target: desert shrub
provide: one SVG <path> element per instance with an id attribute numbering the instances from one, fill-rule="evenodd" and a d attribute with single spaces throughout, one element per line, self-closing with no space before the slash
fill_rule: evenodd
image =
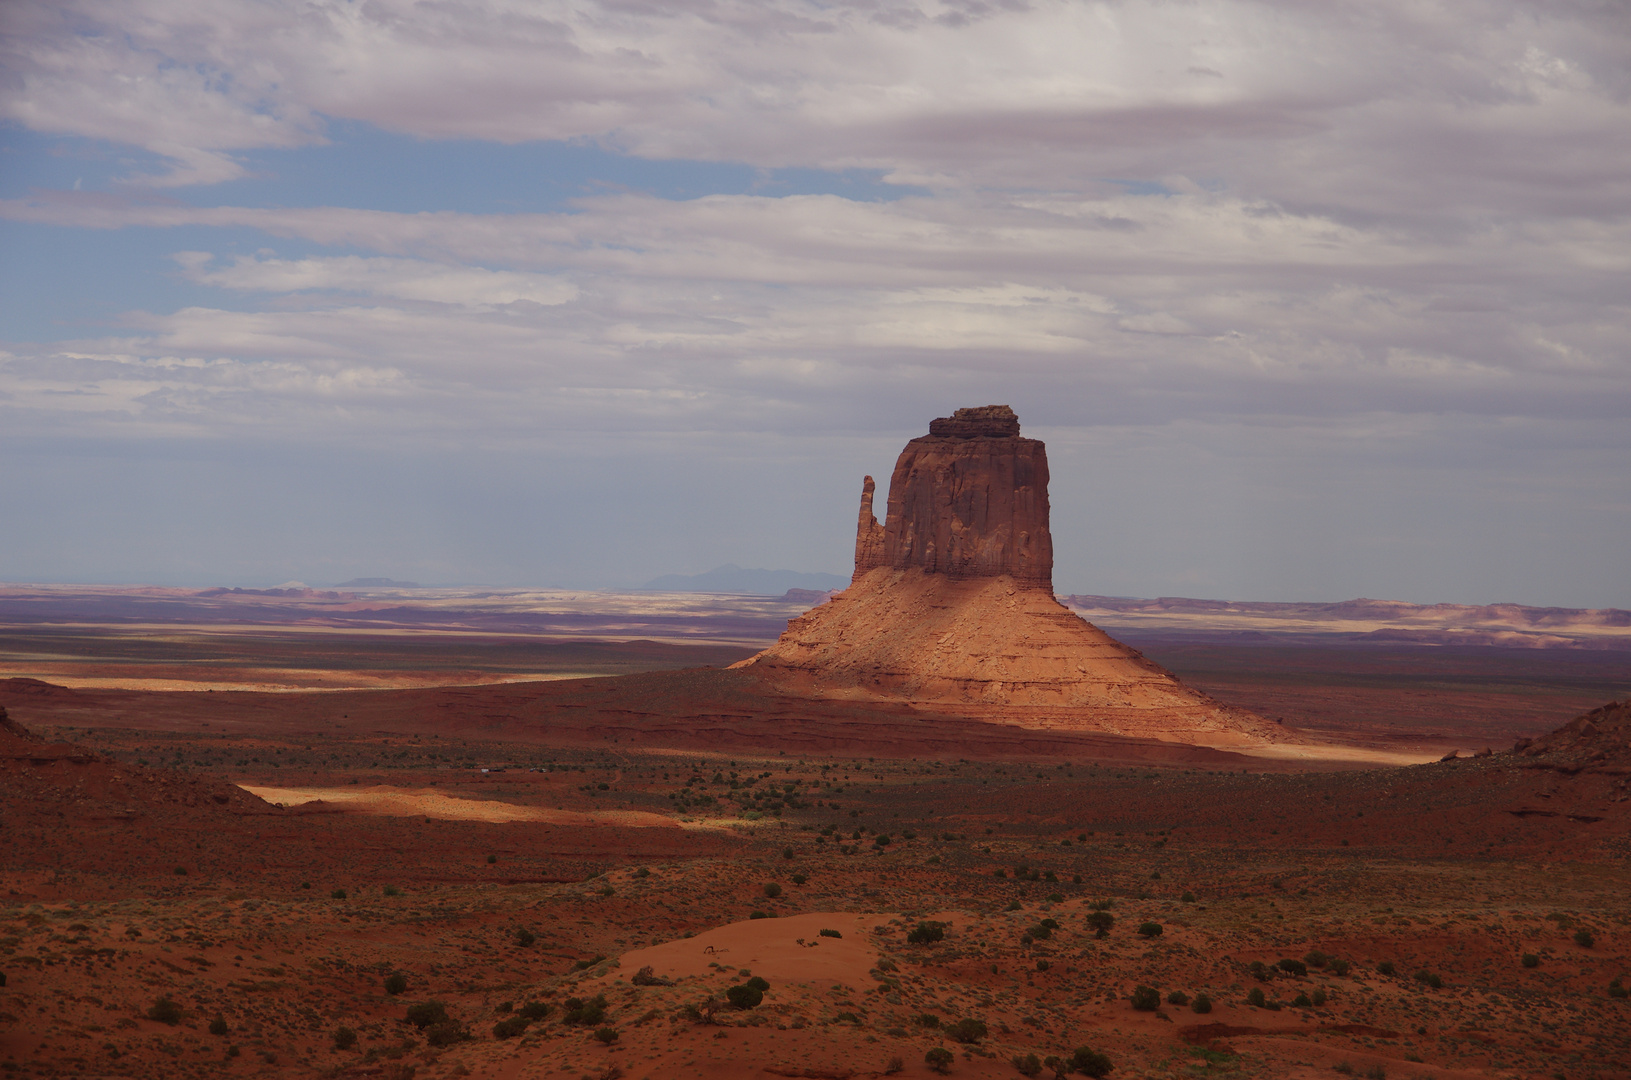
<path id="1" fill-rule="evenodd" d="M 651 876 L 651 871 L 646 867 L 641 867 L 635 871 L 635 877 L 642 879 L 647 878 Z"/>
<path id="2" fill-rule="evenodd" d="M 336 1050 L 349 1050 L 356 1045 L 358 1037 L 355 1030 L 347 1026 L 342 1026 L 335 1029 L 331 1036 L 333 1045 Z"/>
<path id="3" fill-rule="evenodd" d="M 1154 1011 L 1158 1009 L 1161 1002 L 1160 994 L 1157 989 L 1147 986 L 1138 986 L 1133 992 L 1130 999 L 1133 1009 L 1140 1011 Z"/>
<path id="4" fill-rule="evenodd" d="M 1327 995 L 1324 988 L 1317 988 L 1314 992 L 1312 998 L 1312 1003 L 1314 1007 L 1323 1007 L 1326 1003 L 1327 999 Z"/>
<path id="5" fill-rule="evenodd" d="M 912 944 L 924 944 L 938 942 L 945 938 L 945 924 L 934 921 L 921 921 L 907 936 L 907 943 Z"/>
<path id="6" fill-rule="evenodd" d="M 1583 928 L 1576 931 L 1573 937 L 1574 942 L 1578 945 L 1584 948 L 1592 948 L 1595 943 L 1593 935 L 1587 930 Z"/>
<path id="7" fill-rule="evenodd" d="M 344 900 L 348 898 L 347 890 L 343 889 L 335 889 L 330 892 L 331 899 Z"/>
<path id="8" fill-rule="evenodd" d="M 1350 962 L 1344 959 L 1334 958 L 1327 963 L 1331 972 L 1340 977 L 1345 977 L 1348 973 L 1351 967 Z"/>
<path id="9" fill-rule="evenodd" d="M 1386 1071 L 1384 1066 L 1377 1064 L 1368 1069 L 1365 1074 L 1366 1080 L 1386 1080 Z"/>
<path id="10" fill-rule="evenodd" d="M 1276 962 L 1279 969 L 1297 977 L 1305 977 L 1307 973 L 1307 965 L 1301 961 L 1289 958 L 1283 958 Z"/>
<path id="11" fill-rule="evenodd" d="M 1249 1005 L 1257 1007 L 1264 1007 L 1266 1003 L 1266 997 L 1263 991 L 1260 987 L 1253 987 L 1246 998 Z"/>
<path id="12" fill-rule="evenodd" d="M 208 1026 L 208 1030 L 209 1034 L 217 1036 L 223 1036 L 229 1033 L 229 1027 L 226 1022 L 223 1015 L 218 1013 L 210 1022 Z"/>
<path id="13" fill-rule="evenodd" d="M 595 957 L 588 959 L 575 962 L 572 971 L 583 971 L 592 968 L 606 959 L 604 955 L 597 954 Z"/>
<path id="14" fill-rule="evenodd" d="M 405 975 L 401 973 L 393 973 L 385 978 L 383 986 L 386 993 L 392 996 L 396 996 L 405 992 L 408 987 L 408 981 Z"/>
<path id="15" fill-rule="evenodd" d="M 784 859 L 793 859 L 795 856 L 795 849 L 790 845 L 783 848 L 782 855 Z"/>
<path id="16" fill-rule="evenodd" d="M 1195 903 L 1197 899 L 1195 894 L 1191 891 L 1185 891 L 1181 897 L 1181 902 L 1186 903 Z"/>
<path id="17" fill-rule="evenodd" d="M 1531 953 L 1524 953 L 1521 958 L 1521 965 L 1525 968 L 1535 968 L 1539 966 L 1540 958 L 1537 954 Z"/>
<path id="18" fill-rule="evenodd" d="M 1000 867 L 992 871 L 993 877 L 1002 878 L 1006 878 L 1006 871 Z"/>
<path id="19" fill-rule="evenodd" d="M 515 934 L 515 942 L 517 946 L 525 948 L 533 945 L 536 941 L 536 935 L 527 928 L 519 928 Z"/>
<path id="20" fill-rule="evenodd" d="M 422 1030 L 449 1020 L 444 1003 L 433 1000 L 410 1006 L 406 1011 L 405 1021 Z"/>
<path id="21" fill-rule="evenodd" d="M 532 1022 L 525 1016 L 515 1015 L 499 1021 L 492 1027 L 492 1035 L 500 1040 L 522 1035 Z"/>
<path id="22" fill-rule="evenodd" d="M 1104 938 L 1114 925 L 1115 919 L 1108 911 L 1100 909 L 1092 912 L 1086 917 L 1086 924 L 1088 928 L 1093 930 L 1097 938 Z"/>
<path id="23" fill-rule="evenodd" d="M 1211 1012 L 1212 1008 L 1212 1002 L 1209 996 L 1203 993 L 1196 995 L 1190 1006 L 1193 1012 L 1200 1014 L 1206 1014 Z"/>
<path id="24" fill-rule="evenodd" d="M 615 1029 L 608 1027 L 604 1027 L 597 1029 L 594 1033 L 594 1038 L 604 1044 L 609 1045 L 614 1042 L 619 1038 L 619 1032 Z"/>
<path id="25" fill-rule="evenodd" d="M 807 875 L 800 873 L 795 873 L 791 879 L 795 885 L 803 886 L 808 880 Z"/>
<path id="26" fill-rule="evenodd" d="M 541 1020 L 548 1016 L 552 1009 L 550 1004 L 534 1000 L 530 1000 L 516 1010 L 518 1016 L 531 1020 Z"/>
<path id="27" fill-rule="evenodd" d="M 1253 977 L 1259 981 L 1267 981 L 1273 978 L 1276 970 L 1260 961 L 1254 960 L 1249 965 L 1249 970 Z"/>
<path id="28" fill-rule="evenodd" d="M 1189 1004 L 1190 1000 L 1187 994 L 1179 990 L 1174 990 L 1168 994 L 1166 1000 L 1169 1005 L 1182 1006 Z"/>
<path id="29" fill-rule="evenodd" d="M 653 965 L 645 965 L 632 978 L 631 982 L 637 986 L 667 986 L 672 985 L 672 979 L 655 975 Z"/>
<path id="30" fill-rule="evenodd" d="M 772 898 L 776 898 L 780 896 L 782 892 L 782 888 L 780 884 L 772 882 L 763 885 L 763 892 L 766 897 Z"/>
<path id="31" fill-rule="evenodd" d="M 0 988 L 4 988 L 6 985 L 6 975 L 4 971 L 0 971 Z"/>
<path id="32" fill-rule="evenodd" d="M 1414 973 L 1413 978 L 1418 982 L 1435 989 L 1441 988 L 1443 984 L 1441 977 L 1424 969 Z"/>
<path id="33" fill-rule="evenodd" d="M 925 1055 L 925 1061 L 931 1070 L 939 1074 L 947 1074 L 954 1059 L 952 1052 L 943 1047 L 936 1047 L 929 1050 Z"/>
<path id="34" fill-rule="evenodd" d="M 1050 969 L 1051 965 L 1047 959 L 1038 959 L 1036 962 L 1036 969 L 1039 971 L 1046 971 Z"/>
<path id="35" fill-rule="evenodd" d="M 568 998 L 563 1004 L 562 1023 L 580 1026 L 591 1026 L 601 1023 L 604 1019 L 608 1005 L 604 995 L 598 995 L 593 998 L 585 999 L 576 997 Z"/>
<path id="36" fill-rule="evenodd" d="M 976 1044 L 987 1035 L 988 1031 L 987 1025 L 982 1021 L 971 1018 L 966 1018 L 958 1021 L 946 1029 L 948 1036 L 957 1042 L 965 1044 Z"/>
<path id="37" fill-rule="evenodd" d="M 472 1037 L 465 1026 L 449 1019 L 432 1025 L 425 1032 L 426 1041 L 430 1046 L 443 1047 L 470 1040 Z"/>
<path id="38" fill-rule="evenodd" d="M 1042 1071 L 1042 1063 L 1036 1054 L 1032 1053 L 1022 1057 L 1015 1054 L 1011 1060 L 1014 1066 L 1023 1076 L 1032 1077 L 1039 1076 Z"/>
<path id="39" fill-rule="evenodd" d="M 1312 950 L 1305 955 L 1303 959 L 1304 963 L 1309 967 L 1314 968 L 1323 968 L 1329 963 L 1330 959 L 1329 955 L 1319 950 Z"/>
<path id="40" fill-rule="evenodd" d="M 489 854 L 486 858 L 487 864 L 496 864 L 498 860 L 496 854 Z"/>
<path id="41" fill-rule="evenodd" d="M 1088 905 L 1092 911 L 1108 911 L 1114 907 L 1114 899 L 1104 899 L 1092 902 Z"/>
<path id="42" fill-rule="evenodd" d="M 1075 1049 L 1070 1059 L 1070 1067 L 1080 1074 L 1098 1080 L 1108 1075 L 1113 1069 L 1113 1065 L 1108 1057 L 1084 1045 Z"/>
<path id="43" fill-rule="evenodd" d="M 1051 938 L 1054 927 L 1047 925 L 1055 921 L 1050 919 L 1030 928 L 1026 933 L 1031 938 L 1037 940 L 1047 940 Z"/>
<path id="44" fill-rule="evenodd" d="M 174 867 L 174 874 L 184 876 L 188 873 L 187 867 L 178 865 L 179 866 Z"/>
<path id="45" fill-rule="evenodd" d="M 1391 961 L 1382 961 L 1376 965 L 1376 970 L 1381 974 L 1387 976 L 1393 976 L 1396 972 L 1396 965 Z"/>
<path id="46" fill-rule="evenodd" d="M 1048 894 L 1047 901 L 1055 904 L 1064 902 L 1064 894 L 1056 892 Z"/>
<path id="47" fill-rule="evenodd" d="M 1344 1075 L 1352 1075 L 1354 1071 L 1353 1067 L 1349 1062 L 1343 1061 L 1333 1066 L 1333 1070 L 1338 1073 Z"/>
<path id="48" fill-rule="evenodd" d="M 930 1013 L 918 1014 L 914 1021 L 918 1026 L 930 1029 L 939 1029 L 941 1021 L 939 1017 Z"/>
<path id="49" fill-rule="evenodd" d="M 1311 1008 L 1313 1004 L 1306 992 L 1299 992 L 1290 1004 L 1294 1008 Z"/>
<path id="50" fill-rule="evenodd" d="M 737 984 L 726 989 L 726 997 L 732 1007 L 742 1011 L 757 1007 L 763 1000 L 763 991 L 749 984 Z"/>
<path id="51" fill-rule="evenodd" d="M 767 991 L 770 987 L 769 982 L 762 977 L 755 976 L 746 980 L 746 985 L 763 992 Z M 740 973 L 746 975 L 748 971 L 744 970 Z M 880 962 L 880 968 L 883 962 Z"/>
<path id="52" fill-rule="evenodd" d="M 383 889 L 383 895 L 387 897 L 397 897 L 402 895 L 401 890 L 397 887 L 393 885 L 386 885 Z"/>
<path id="53" fill-rule="evenodd" d="M 821 929 L 819 932 L 819 936 L 824 937 L 828 937 L 837 939 L 843 936 L 841 932 L 833 929 Z"/>
<path id="54" fill-rule="evenodd" d="M 1010 901 L 1005 910 L 1012 911 L 1016 911 L 1021 910 L 1023 905 L 1021 903 L 1018 899 L 1015 899 Z"/>
<path id="55" fill-rule="evenodd" d="M 1608 990 L 1609 996 L 1620 999 L 1625 999 L 1631 996 L 1631 992 L 1623 985 L 1623 981 L 1621 977 L 1616 977 L 1609 983 Z"/>
<path id="56" fill-rule="evenodd" d="M 156 999 L 153 1005 L 146 1012 L 147 1019 L 173 1026 L 179 1023 L 184 1015 L 181 1006 L 169 997 L 165 996 Z"/>
<path id="57" fill-rule="evenodd" d="M 1164 930 L 1161 924 L 1151 921 L 1146 921 L 1139 926 L 1137 932 L 1141 936 L 1148 938 L 1153 938 L 1162 935 Z"/>

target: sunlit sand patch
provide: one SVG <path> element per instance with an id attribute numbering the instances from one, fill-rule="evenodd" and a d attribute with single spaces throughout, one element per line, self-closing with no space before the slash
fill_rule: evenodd
<path id="1" fill-rule="evenodd" d="M 1383 766 L 1403 766 L 1436 762 L 1443 754 L 1443 750 L 1415 749 L 1387 749 L 1329 743 L 1283 743 L 1256 747 L 1230 747 L 1234 752 L 1245 756 L 1275 760 L 1344 763 Z"/>
<path id="2" fill-rule="evenodd" d="M 627 979 L 648 965 L 656 976 L 675 979 L 713 974 L 714 964 L 748 970 L 775 985 L 786 983 L 842 983 L 852 986 L 870 985 L 869 972 L 879 957 L 871 939 L 874 927 L 888 924 L 896 915 L 843 912 L 814 912 L 779 918 L 756 919 L 724 925 L 690 937 L 624 953 L 617 968 L 602 980 Z M 821 937 L 822 929 L 837 930 L 842 937 Z"/>
<path id="3" fill-rule="evenodd" d="M 466 799 L 427 789 L 404 789 L 386 786 L 329 788 L 289 788 L 240 785 L 247 791 L 268 802 L 289 807 L 319 802 L 336 806 L 348 812 L 386 816 L 419 816 L 439 819 L 496 823 L 527 821 L 569 825 L 610 825 L 628 827 L 681 828 L 680 824 L 672 818 L 649 812 L 626 810 L 584 812 L 568 811 L 485 800 Z"/>

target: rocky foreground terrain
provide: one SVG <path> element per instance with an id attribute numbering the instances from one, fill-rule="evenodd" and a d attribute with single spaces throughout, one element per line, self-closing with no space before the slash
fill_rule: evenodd
<path id="1" fill-rule="evenodd" d="M 931 1052 L 951 1076 L 1019 1076 L 1072 1063 L 1113 1076 L 1625 1077 L 1631 1054 L 1631 911 L 1626 908 L 1631 732 L 1624 702 L 1513 749 L 1401 769 L 1302 772 L 1231 756 L 1191 762 L 1079 754 L 987 759 L 923 751 L 858 757 L 802 751 L 796 721 L 755 755 L 568 741 L 511 726 L 488 737 L 470 713 L 431 730 L 361 705 L 393 695 L 189 694 L 193 712 L 163 704 L 166 695 L 92 694 L 15 681 L 0 684 L 12 720 L 0 734 L 0 816 L 8 852 L 0 879 L 0 1067 L 17 1076 L 701 1077 L 935 1075 Z"/>

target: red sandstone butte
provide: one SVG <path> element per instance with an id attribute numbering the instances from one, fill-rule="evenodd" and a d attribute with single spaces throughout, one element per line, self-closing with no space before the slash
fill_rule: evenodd
<path id="1" fill-rule="evenodd" d="M 935 710 L 1029 728 L 1079 730 L 1234 748 L 1278 741 L 1280 730 L 1248 711 L 1227 707 L 1180 683 L 1175 676 L 1069 611 L 1054 598 L 1045 444 L 1019 436 L 1019 420 L 1007 405 L 965 409 L 932 422 L 929 435 L 908 442 L 891 476 L 886 523 L 879 525 L 872 511 L 874 480 L 864 479 L 851 587 L 794 621 L 774 646 L 739 664 L 778 690 L 800 696 L 920 704 Z"/>

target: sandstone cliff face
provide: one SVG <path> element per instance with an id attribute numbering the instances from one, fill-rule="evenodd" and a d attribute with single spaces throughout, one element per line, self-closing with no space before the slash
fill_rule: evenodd
<path id="1" fill-rule="evenodd" d="M 857 543 L 856 579 L 880 565 L 898 569 L 916 568 L 957 578 L 1012 576 L 1017 582 L 1051 589 L 1053 557 L 1047 491 L 1049 475 L 1044 443 L 1019 437 L 1019 421 L 1009 406 L 963 409 L 931 423 L 931 434 L 910 441 L 898 459 L 891 479 L 880 561 L 861 562 L 862 538 L 869 538 L 870 488 L 864 491 L 861 530 Z"/>
<path id="2" fill-rule="evenodd" d="M 944 712 L 1024 727 L 1092 731 L 1221 747 L 1251 747 L 1280 739 L 1279 729 L 1256 716 L 1218 704 L 1071 612 L 1053 597 L 1046 450 L 1040 441 L 1020 437 L 1018 419 L 1008 406 L 985 406 L 933 421 L 930 435 L 912 440 L 899 456 L 891 481 L 886 522 L 880 526 L 873 512 L 874 480 L 865 478 L 858 521 L 854 575 L 850 588 L 791 622 L 777 644 L 741 664 L 781 692 L 808 697 L 916 703 Z"/>

